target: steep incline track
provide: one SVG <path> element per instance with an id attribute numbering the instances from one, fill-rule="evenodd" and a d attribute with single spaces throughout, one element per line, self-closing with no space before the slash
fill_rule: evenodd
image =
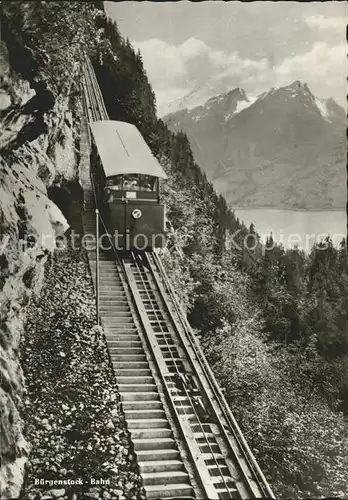
<path id="1" fill-rule="evenodd" d="M 110 241 L 110 250 L 101 253 L 99 269 L 99 301 L 101 322 L 105 332 L 126 419 L 148 498 L 192 497 L 217 499 L 240 498 L 274 498 L 271 490 L 257 464 L 221 392 L 198 343 L 180 307 L 156 251 L 139 254 L 129 252 L 116 252 Z M 82 158 L 80 179 L 85 195 L 85 210 L 83 214 L 84 234 L 95 234 L 93 179 L 89 177 L 90 138 L 87 123 L 83 122 Z M 83 87 L 87 121 L 108 119 L 101 93 L 91 63 L 87 60 L 84 70 Z M 93 279 L 96 286 L 96 250 L 92 246 L 88 252 Z M 107 232 L 100 218 L 101 229 Z"/>
<path id="2" fill-rule="evenodd" d="M 192 473 L 190 478 L 184 464 L 184 446 L 171 420 L 156 369 L 146 350 L 141 328 L 121 266 L 114 253 L 109 251 L 100 254 L 99 273 L 99 305 L 102 324 L 106 337 L 124 412 L 138 462 L 145 490 L 148 498 L 186 498 L 196 496 L 192 485 L 195 481 Z M 95 237 L 95 200 L 89 170 L 90 137 L 87 122 L 82 123 L 83 137 L 88 140 L 82 143 L 82 162 L 80 172 L 80 181 L 84 191 L 85 209 L 83 216 L 84 233 Z M 85 100 L 85 113 L 89 120 L 108 119 L 91 65 L 87 62 L 83 84 Z M 93 243 L 88 253 L 93 280 L 96 286 L 96 252 Z"/>

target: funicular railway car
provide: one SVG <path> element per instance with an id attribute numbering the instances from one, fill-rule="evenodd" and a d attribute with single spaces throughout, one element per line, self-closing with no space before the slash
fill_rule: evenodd
<path id="1" fill-rule="evenodd" d="M 90 127 L 92 134 L 91 173 L 95 187 L 99 211 L 118 249 L 134 249 L 142 250 L 164 246 L 165 214 L 165 206 L 160 202 L 159 187 L 159 179 L 166 179 L 166 174 L 159 163 L 152 154 L 150 149 L 136 127 L 129 123 L 109 120 L 91 122 Z"/>

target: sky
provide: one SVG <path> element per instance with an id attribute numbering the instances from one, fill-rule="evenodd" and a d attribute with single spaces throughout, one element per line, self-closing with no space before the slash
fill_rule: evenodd
<path id="1" fill-rule="evenodd" d="M 181 1 L 177 2 L 104 2 L 107 14 L 115 20 L 122 35 L 128 37 L 134 48 L 140 49 L 145 69 L 156 96 L 159 114 L 163 115 L 170 110 L 172 105 L 193 90 L 204 89 L 213 96 L 240 86 L 251 98 L 270 88 L 289 84 L 296 80 L 306 83 L 315 95 L 322 98 L 332 97 L 341 105 L 346 107 L 347 51 L 345 29 L 347 21 L 347 7 L 345 2 L 297 2 L 283 1 L 277 2 L 259 1 L 246 3 L 237 1 L 223 2 L 216 1 L 198 2 Z"/>

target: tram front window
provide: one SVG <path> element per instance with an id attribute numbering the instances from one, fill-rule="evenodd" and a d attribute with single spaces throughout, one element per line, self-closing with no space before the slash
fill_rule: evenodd
<path id="1" fill-rule="evenodd" d="M 111 177 L 107 178 L 106 183 L 106 187 L 113 190 L 122 190 L 123 186 L 123 181 L 122 177 L 124 176 L 113 176 L 115 177 Z"/>
<path id="2" fill-rule="evenodd" d="M 134 174 L 134 175 L 129 174 L 124 176 L 123 185 L 124 192 L 125 191 L 139 191 L 139 176 L 138 174 Z"/>
<path id="3" fill-rule="evenodd" d="M 110 177 L 106 179 L 106 187 L 112 190 L 133 191 L 154 192 L 156 191 L 158 179 L 154 176 L 138 174 L 129 174 L 125 175 L 121 175 Z"/>

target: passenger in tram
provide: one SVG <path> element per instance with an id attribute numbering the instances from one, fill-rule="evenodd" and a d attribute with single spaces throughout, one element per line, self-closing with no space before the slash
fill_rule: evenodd
<path id="1" fill-rule="evenodd" d="M 138 177 L 137 175 L 128 175 L 124 180 L 124 190 L 127 191 L 137 191 L 139 190 L 139 186 Z"/>
<path id="2" fill-rule="evenodd" d="M 136 180 L 132 180 L 130 186 L 131 186 L 131 190 L 139 190 L 138 181 Z"/>
<path id="3" fill-rule="evenodd" d="M 125 176 L 120 175 L 108 178 L 106 182 L 106 187 L 113 190 L 136 191 L 153 192 L 155 189 L 155 179 L 151 176 L 140 176 L 133 174 Z"/>
<path id="4" fill-rule="evenodd" d="M 106 187 L 113 190 L 122 190 L 122 176 L 116 176 L 114 177 L 108 178 L 106 181 Z"/>
<path id="5" fill-rule="evenodd" d="M 154 190 L 155 181 L 154 177 L 147 175 L 142 175 L 140 178 L 140 182 L 142 192 L 143 191 L 149 192 L 153 192 Z"/>
<path id="6" fill-rule="evenodd" d="M 115 178 L 113 187 L 114 187 L 115 190 L 122 190 L 122 177 L 118 176 L 119 177 Z"/>

